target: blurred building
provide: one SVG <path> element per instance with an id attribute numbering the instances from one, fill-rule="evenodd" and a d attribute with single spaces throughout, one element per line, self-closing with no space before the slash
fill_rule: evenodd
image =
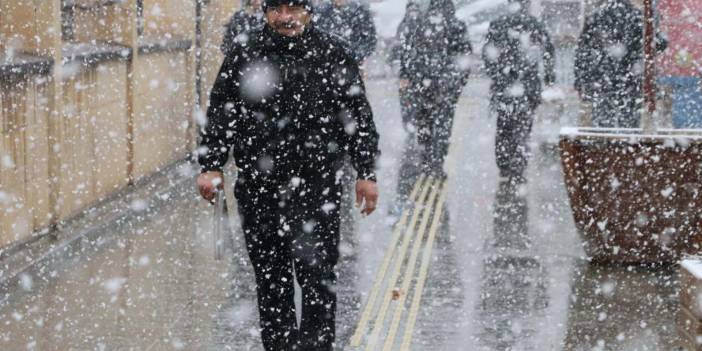
<path id="1" fill-rule="evenodd" d="M 238 0 L 54 0 L 31 1 L 0 0 L 0 195 L 0 250 L 32 240 L 35 232 L 81 213 L 85 209 L 136 181 L 185 158 L 195 145 L 197 106 L 203 105 L 222 58 L 218 50 L 223 26 L 238 5 Z"/>

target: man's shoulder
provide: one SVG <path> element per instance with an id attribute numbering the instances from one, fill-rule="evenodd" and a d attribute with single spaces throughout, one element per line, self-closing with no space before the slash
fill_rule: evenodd
<path id="1" fill-rule="evenodd" d="M 350 45 L 347 40 L 334 33 L 330 33 L 324 30 L 314 29 L 313 34 L 316 46 L 324 51 L 325 55 L 337 60 L 352 59 L 353 55 L 352 54 L 353 52 Z"/>
<path id="2" fill-rule="evenodd" d="M 490 22 L 490 27 L 497 29 L 506 28 L 510 26 L 511 26 L 514 21 L 514 16 L 512 15 L 503 15 L 499 17 Z"/>

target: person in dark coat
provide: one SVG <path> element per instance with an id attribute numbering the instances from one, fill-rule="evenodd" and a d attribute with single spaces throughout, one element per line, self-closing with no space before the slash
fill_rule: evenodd
<path id="1" fill-rule="evenodd" d="M 236 12 L 230 19 L 225 27 L 223 39 L 220 49 L 225 56 L 229 54 L 237 45 L 237 42 L 246 42 L 249 38 L 249 33 L 256 30 L 263 28 L 265 22 L 261 8 L 261 0 L 246 0 L 242 9 Z"/>
<path id="2" fill-rule="evenodd" d="M 466 24 L 456 18 L 453 0 L 432 0 L 427 13 L 421 20 L 407 41 L 408 54 L 402 58 L 400 73 L 400 85 L 414 96 L 417 128 L 417 139 L 422 149 L 422 167 L 425 172 L 444 177 L 443 164 L 448 151 L 456 104 L 469 75 L 468 57 L 472 52 Z"/>
<path id="3" fill-rule="evenodd" d="M 491 88 L 491 107 L 497 116 L 496 149 L 496 161 L 501 177 L 519 183 L 525 182 L 524 173 L 528 164 L 528 147 L 527 142 L 531 132 L 535 111 L 542 101 L 542 79 L 539 73 L 540 64 L 543 63 L 544 73 L 543 81 L 548 85 L 553 84 L 555 79 L 555 50 L 548 33 L 542 23 L 528 12 L 529 0 L 510 0 L 509 7 L 511 13 L 501 17 L 490 23 L 482 55 L 487 72 L 492 81 Z"/>
<path id="4" fill-rule="evenodd" d="M 420 21 L 420 8 L 418 3 L 411 1 L 407 3 L 405 13 L 402 20 L 398 26 L 395 38 L 395 43 L 391 51 L 391 61 L 406 62 L 411 54 L 411 47 L 409 41 L 411 35 L 416 31 Z M 408 81 L 407 77 L 401 78 L 399 92 L 402 118 L 404 127 L 410 134 L 414 134 L 416 127 L 414 103 L 414 91 L 408 88 Z"/>
<path id="5" fill-rule="evenodd" d="M 204 199 L 211 200 L 222 183 L 222 169 L 231 152 L 239 170 L 235 185 L 235 192 L 248 252 L 255 272 L 262 341 L 266 350 L 332 350 L 335 336 L 335 266 L 339 257 L 339 205 L 342 189 L 338 173 L 345 154 L 349 154 L 357 173 L 356 200 L 364 215 L 375 211 L 378 195 L 374 168 L 378 152 L 378 135 L 357 63 L 336 38 L 318 30 L 311 22 L 311 8 L 306 0 L 263 0 L 266 24 L 260 31 L 252 32 L 247 44 L 238 43 L 226 57 L 211 92 L 206 124 L 200 131 L 199 161 L 202 171 L 197 180 L 199 190 Z M 302 321 L 297 325 L 294 298 L 293 276 L 302 288 Z"/>
<path id="6" fill-rule="evenodd" d="M 592 104 L 592 122 L 595 127 L 606 127 L 637 128 L 640 123 L 642 105 L 643 51 L 643 30 L 644 24 L 642 11 L 627 0 L 606 0 L 601 9 L 586 19 L 584 27 L 579 39 L 575 64 L 575 87 L 583 100 Z M 667 46 L 667 42 L 660 32 L 656 36 L 657 52 L 663 52 Z"/>
<path id="7" fill-rule="evenodd" d="M 344 39 L 347 45 L 353 53 L 355 59 L 362 65 L 366 60 L 375 50 L 377 42 L 376 29 L 369 7 L 365 4 L 352 0 L 330 0 L 332 1 L 323 3 L 316 9 L 317 21 L 316 25 L 321 30 Z"/>

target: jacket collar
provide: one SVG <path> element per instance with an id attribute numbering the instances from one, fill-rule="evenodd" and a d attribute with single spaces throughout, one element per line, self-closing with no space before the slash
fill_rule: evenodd
<path id="1" fill-rule="evenodd" d="M 302 57 L 309 54 L 312 48 L 311 45 L 314 35 L 314 29 L 312 24 L 310 23 L 302 34 L 294 37 L 290 37 L 282 35 L 274 31 L 269 25 L 265 25 L 259 37 L 259 44 L 267 51 L 274 53 L 293 55 Z"/>

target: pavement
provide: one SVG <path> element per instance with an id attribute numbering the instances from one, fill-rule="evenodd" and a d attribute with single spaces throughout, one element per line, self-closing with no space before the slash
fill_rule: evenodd
<path id="1" fill-rule="evenodd" d="M 513 186 L 499 179 L 494 160 L 494 119 L 489 114 L 486 79 L 472 78 L 459 103 L 447 165 L 447 181 L 425 177 L 416 172 L 416 147 L 409 143 L 401 124 L 395 80 L 378 78 L 367 83 L 381 138 L 382 156 L 379 167 L 381 203 L 376 213 L 364 218 L 349 206 L 343 225 L 338 285 L 337 350 L 674 350 L 678 339 L 676 328 L 678 278 L 675 269 L 591 265 L 584 256 L 570 210 L 559 158 L 551 142 L 561 120 L 542 110 L 531 143 L 533 154 L 524 186 Z M 232 230 L 223 259 L 215 260 L 212 233 L 212 207 L 199 199 L 194 186 L 195 167 L 184 162 L 103 204 L 64 226 L 50 253 L 26 262 L 14 277 L 0 287 L 0 350 L 261 350 L 252 272 L 243 244 L 236 211 L 231 211 Z"/>

